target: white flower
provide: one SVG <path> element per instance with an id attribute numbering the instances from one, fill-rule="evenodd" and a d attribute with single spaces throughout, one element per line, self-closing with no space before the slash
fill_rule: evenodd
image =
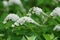
<path id="1" fill-rule="evenodd" d="M 25 21 L 23 16 L 22 18 L 21 18 L 18 20 L 13 24 L 12 23 L 12 27 L 18 26 L 20 25 L 18 24 L 23 25 Z"/>
<path id="2" fill-rule="evenodd" d="M 31 17 L 32 13 L 31 15 L 32 8 L 30 8 L 28 13 L 27 16 Z"/>
<path id="3" fill-rule="evenodd" d="M 56 7 L 53 11 L 53 13 L 52 11 L 50 15 L 53 16 L 60 16 L 60 7 Z"/>
<path id="4" fill-rule="evenodd" d="M 3 3 L 4 7 L 8 7 L 8 1 L 3 1 Z"/>
<path id="5" fill-rule="evenodd" d="M 8 20 L 17 21 L 19 18 L 19 16 L 15 14 L 12 13 L 10 14 L 4 19 L 3 24 L 5 24 Z"/>
<path id="6" fill-rule="evenodd" d="M 39 15 L 43 12 L 41 8 L 35 7 L 33 7 L 33 11 L 32 12 L 37 14 L 35 15 Z"/>
<path id="7" fill-rule="evenodd" d="M 56 29 L 56 31 L 60 31 L 60 24 L 56 25 L 53 29 L 54 32 Z"/>
<path id="8" fill-rule="evenodd" d="M 33 7 L 31 8 L 30 8 L 28 13 L 27 16 L 31 16 L 33 14 L 40 15 L 41 13 L 46 16 L 47 16 L 42 10 L 41 8 L 37 7 Z"/>
<path id="9" fill-rule="evenodd" d="M 19 0 L 9 0 L 9 5 L 15 4 L 20 5 L 21 5 L 21 1 Z"/>
<path id="10" fill-rule="evenodd" d="M 9 10 L 8 6 L 9 8 L 9 6 L 14 4 L 19 5 L 22 10 L 21 10 L 23 13 L 27 11 L 26 10 L 23 6 L 22 2 L 19 0 L 10 0 L 8 1 L 4 0 L 3 3 L 4 6 L 8 8 L 6 9 Z"/>
<path id="11" fill-rule="evenodd" d="M 15 4 L 19 5 L 22 10 L 21 10 L 23 13 L 26 12 L 26 9 L 24 8 L 22 3 L 21 0 L 9 0 L 8 2 L 9 6 Z"/>
<path id="12" fill-rule="evenodd" d="M 32 14 L 30 13 L 28 13 L 27 16 L 31 17 Z"/>
<path id="13" fill-rule="evenodd" d="M 31 18 L 29 17 L 23 17 L 21 18 L 15 22 L 12 26 L 13 28 L 15 25 L 18 26 L 20 25 L 18 24 L 22 25 L 26 22 L 33 23 L 37 25 L 40 25 Z"/>
<path id="14" fill-rule="evenodd" d="M 31 9 L 30 7 L 28 14 L 26 15 L 30 14 L 29 17 L 31 14 L 32 12 L 32 14 L 36 13 L 34 14 L 39 15 L 43 12 L 41 8 L 36 7 L 32 7 Z"/>

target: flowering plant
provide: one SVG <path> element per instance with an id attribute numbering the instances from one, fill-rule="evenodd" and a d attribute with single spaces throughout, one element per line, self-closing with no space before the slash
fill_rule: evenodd
<path id="1" fill-rule="evenodd" d="M 45 0 L 47 1 L 41 0 L 1 0 L 0 3 L 1 1 L 0 8 L 0 40 L 60 40 L 60 8 L 59 5 L 60 7 L 59 1 L 60 3 L 60 0 L 56 1 L 57 0 Z"/>

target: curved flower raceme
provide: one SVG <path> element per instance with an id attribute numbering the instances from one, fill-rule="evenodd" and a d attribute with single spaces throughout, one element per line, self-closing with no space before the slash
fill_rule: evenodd
<path id="1" fill-rule="evenodd" d="M 42 10 L 41 8 L 37 7 L 32 7 L 31 9 L 30 7 L 28 14 L 26 15 L 30 16 L 35 13 L 36 15 L 40 15 L 41 13 L 46 16 L 47 16 Z M 32 14 L 31 15 L 31 13 L 32 13 Z"/>
<path id="2" fill-rule="evenodd" d="M 56 7 L 51 13 L 50 15 L 53 16 L 60 16 L 60 7 Z"/>
<path id="3" fill-rule="evenodd" d="M 20 25 L 18 24 L 22 25 L 26 22 L 32 23 L 38 25 L 40 25 L 31 18 L 29 17 L 23 17 L 18 20 L 13 24 L 12 23 L 12 27 L 15 27 L 15 25 L 18 26 Z"/>
<path id="4" fill-rule="evenodd" d="M 8 20 L 17 21 L 19 18 L 19 16 L 15 14 L 11 14 L 13 13 L 10 14 L 4 19 L 3 24 L 5 24 Z"/>
<path id="5" fill-rule="evenodd" d="M 60 24 L 59 24 L 55 26 L 53 30 L 54 31 L 60 31 Z"/>

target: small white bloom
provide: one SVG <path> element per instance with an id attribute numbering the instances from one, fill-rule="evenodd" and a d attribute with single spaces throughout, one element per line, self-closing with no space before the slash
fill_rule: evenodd
<path id="1" fill-rule="evenodd" d="M 17 21 L 19 18 L 19 16 L 15 14 L 11 14 L 13 13 L 10 14 L 4 19 L 3 24 L 5 24 L 8 20 Z"/>
<path id="2" fill-rule="evenodd" d="M 23 6 L 23 5 L 20 0 L 10 0 L 8 1 L 4 0 L 3 3 L 4 6 L 7 6 L 15 4 L 22 6 Z"/>
<path id="3" fill-rule="evenodd" d="M 15 4 L 20 5 L 21 3 L 21 1 L 19 0 L 9 0 L 9 5 Z"/>
<path id="4" fill-rule="evenodd" d="M 8 7 L 8 2 L 7 1 L 3 1 L 3 3 L 4 7 Z"/>
<path id="5" fill-rule="evenodd" d="M 41 8 L 37 7 L 34 7 L 30 8 L 29 12 L 32 12 L 32 14 L 36 13 L 34 14 L 39 15 L 43 12 Z"/>
<path id="6" fill-rule="evenodd" d="M 30 13 L 32 10 L 32 8 L 30 8 L 29 11 Z"/>
<path id="7" fill-rule="evenodd" d="M 31 17 L 32 14 L 30 13 L 28 13 L 27 16 Z"/>
<path id="8" fill-rule="evenodd" d="M 60 7 L 56 7 L 51 13 L 50 15 L 53 16 L 60 16 Z"/>
<path id="9" fill-rule="evenodd" d="M 55 31 L 60 31 L 60 24 L 59 24 L 55 26 L 53 30 L 53 31 L 57 30 Z"/>
<path id="10" fill-rule="evenodd" d="M 15 22 L 12 26 L 13 28 L 15 25 L 18 26 L 20 25 L 18 24 L 23 25 L 25 21 L 23 16 L 22 18 L 21 18 Z"/>
<path id="11" fill-rule="evenodd" d="M 42 10 L 41 8 L 37 7 L 32 7 L 31 9 L 30 7 L 28 14 L 26 15 L 31 16 L 33 14 L 40 15 L 41 13 L 46 16 L 47 16 Z"/>
<path id="12" fill-rule="evenodd" d="M 16 26 L 12 24 L 12 27 L 14 27 Z"/>
<path id="13" fill-rule="evenodd" d="M 10 5 L 16 4 L 19 5 L 22 10 L 20 11 L 25 12 L 26 12 L 26 9 L 24 8 L 22 3 L 21 0 L 9 0 L 8 3 Z"/>
<path id="14" fill-rule="evenodd" d="M 41 8 L 35 7 L 33 7 L 33 13 L 36 13 L 36 15 L 39 15 L 43 12 Z"/>
<path id="15" fill-rule="evenodd" d="M 21 18 L 14 23 L 13 25 L 19 26 L 19 24 L 22 25 L 26 22 L 33 23 L 37 25 L 40 25 L 31 18 L 29 17 L 23 17 Z"/>

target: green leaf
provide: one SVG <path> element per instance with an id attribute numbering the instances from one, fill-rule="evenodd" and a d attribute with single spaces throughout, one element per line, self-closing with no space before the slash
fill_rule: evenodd
<path id="1" fill-rule="evenodd" d="M 32 35 L 34 36 L 28 37 L 26 36 L 28 40 L 35 40 L 36 36 Z"/>
<path id="2" fill-rule="evenodd" d="M 43 34 L 44 38 L 47 40 L 53 40 L 54 38 L 54 34 L 49 35 L 51 34 Z"/>
<path id="3" fill-rule="evenodd" d="M 4 34 L 0 34 L 0 36 L 4 36 Z"/>
<path id="4" fill-rule="evenodd" d="M 26 39 L 23 35 L 23 38 L 20 40 L 26 40 Z"/>

